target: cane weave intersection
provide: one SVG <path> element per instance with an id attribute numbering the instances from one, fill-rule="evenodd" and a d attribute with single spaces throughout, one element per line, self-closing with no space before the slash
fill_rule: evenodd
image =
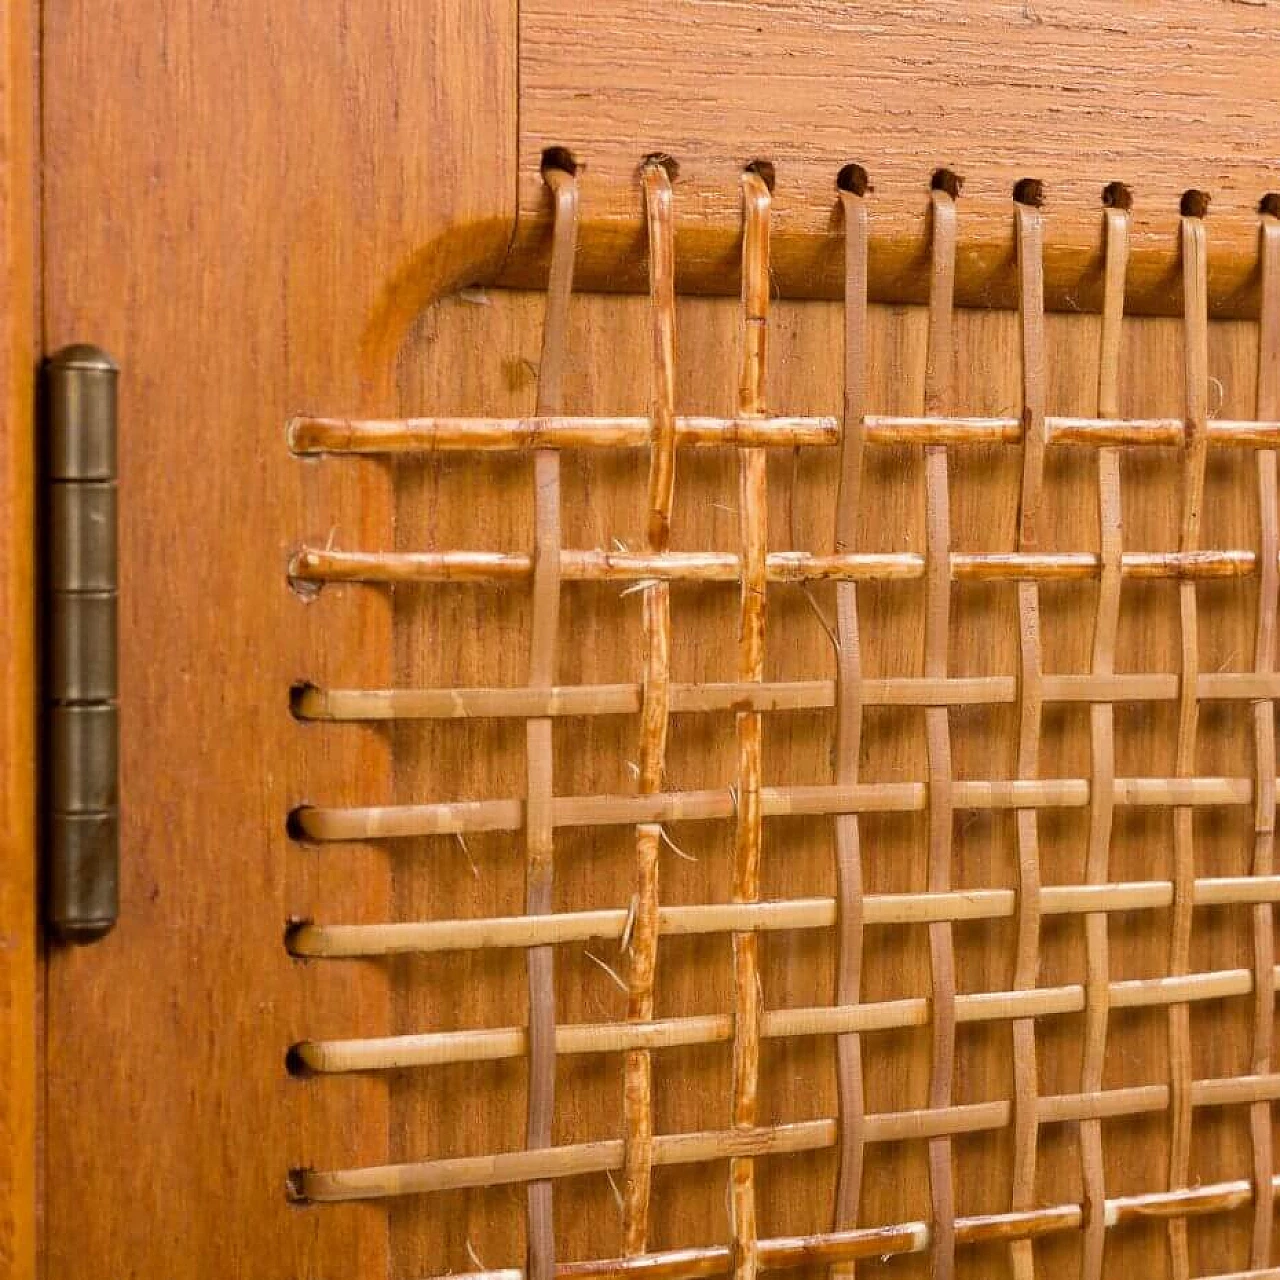
<path id="1" fill-rule="evenodd" d="M 1134 1221 L 1166 1219 L 1169 1273 L 1195 1275 L 1187 1225 L 1202 1215 L 1247 1211 L 1252 1225 L 1240 1274 L 1270 1274 L 1275 1193 L 1271 1111 L 1280 1089 L 1273 1063 L 1276 746 L 1275 635 L 1280 566 L 1276 449 L 1280 444 L 1280 220 L 1261 215 L 1256 420 L 1211 416 L 1205 220 L 1181 218 L 1183 416 L 1122 419 L 1119 393 L 1129 218 L 1121 208 L 1105 209 L 1096 419 L 1047 414 L 1044 216 L 1034 199 L 1015 200 L 1021 404 L 1017 417 L 951 418 L 959 200 L 943 183 L 930 193 L 932 240 L 922 416 L 868 414 L 868 262 L 872 196 L 850 187 L 839 192 L 845 258 L 843 418 L 771 416 L 766 407 L 771 185 L 760 170 L 744 172 L 738 389 L 733 418 L 681 417 L 676 413 L 675 196 L 668 164 L 651 158 L 639 173 L 650 266 L 651 411 L 647 419 L 564 417 L 562 382 L 579 208 L 572 174 L 548 170 L 555 220 L 535 419 L 293 420 L 289 443 L 300 456 L 524 450 L 533 457 L 535 534 L 532 552 L 369 552 L 305 546 L 291 564 L 296 582 L 526 582 L 533 604 L 525 689 L 296 690 L 295 711 L 306 720 L 497 717 L 526 721 L 525 798 L 295 811 L 298 833 L 317 842 L 506 830 L 523 838 L 527 891 L 524 915 L 363 925 L 307 922 L 290 933 L 291 952 L 320 959 L 511 947 L 528 955 L 526 1026 L 299 1044 L 295 1052 L 321 1074 L 524 1057 L 528 1070 L 527 1134 L 521 1150 L 300 1174 L 301 1194 L 311 1202 L 374 1199 L 508 1183 L 525 1184 L 527 1255 L 488 1275 L 693 1277 L 821 1265 L 850 1276 L 860 1261 L 926 1253 L 933 1274 L 947 1280 L 966 1246 L 998 1244 L 1017 1280 L 1040 1274 L 1037 1240 L 1077 1232 L 1082 1277 L 1104 1276 L 1110 1234 Z M 648 450 L 644 549 L 577 549 L 562 545 L 561 448 Z M 639 598 L 642 643 L 635 684 L 557 686 L 561 594 L 577 581 L 627 582 Z M 953 545 L 950 489 L 955 452 L 975 443 L 1021 450 L 1015 545 L 983 554 Z M 767 519 L 770 452 L 834 448 L 839 482 L 829 549 L 773 551 Z M 554 785 L 552 735 L 556 718 L 623 713 L 639 717 L 633 794 L 564 795 Z M 681 454 L 695 446 L 735 449 L 739 465 L 736 552 L 671 551 L 671 522 Z M 722 684 L 673 681 L 673 582 L 739 584 L 737 678 Z M 766 600 L 775 584 L 831 583 L 834 679 L 766 681 Z M 552 891 L 558 828 L 634 827 L 634 886 L 618 908 L 555 912 Z M 923 451 L 923 551 L 860 552 L 856 517 L 871 450 L 913 447 Z M 759 1096 L 762 1043 L 799 1036 L 834 1036 L 838 1106 L 831 1117 L 778 1124 L 763 1122 Z M 654 1094 L 664 1048 L 722 1043 L 732 1050 L 730 1125 L 691 1132 L 655 1131 Z M 654 997 L 664 938 L 727 933 L 732 950 L 732 1006 L 717 1014 L 656 1018 Z M 762 1235 L 758 1163 L 828 1148 L 837 1154 L 829 1228 L 800 1237 Z M 655 1168 L 725 1161 L 728 1238 L 653 1250 Z M 554 1144 L 558 1054 L 623 1054 L 622 1136 Z M 625 954 L 626 1020 L 557 1025 L 554 946 L 594 938 L 620 939 Z M 659 870 L 671 821 L 727 821 L 733 828 L 732 897 L 724 903 L 664 906 Z M 768 857 L 767 817 L 829 816 L 835 861 L 835 896 L 762 901 L 761 860 Z M 921 676 L 864 676 L 860 588 L 918 580 L 925 596 Z M 950 674 L 958 587 L 971 582 L 1016 592 L 1017 669 L 1010 677 Z M 833 1003 L 772 1009 L 760 978 L 762 933 L 834 929 Z M 1176 582 L 1180 644 L 1177 670 L 1126 672 L 1117 651 L 1125 583 L 1138 578 Z M 1176 449 L 1181 468 L 1176 551 L 1125 545 L 1125 460 L 1153 449 Z M 705 790 L 666 790 L 667 735 L 673 713 L 732 711 L 737 764 L 731 785 Z M 618 1256 L 567 1262 L 555 1254 L 556 1205 L 578 1175 L 617 1175 L 622 1248 Z M 774 711 L 829 707 L 834 713 L 831 774 L 804 784 L 765 785 L 762 748 Z M 1246 576 L 1258 587 L 1252 669 L 1208 670 L 1201 660 L 1199 605 L 1204 584 Z M 904 1142 L 927 1146 L 928 1219 L 869 1223 L 860 1213 L 871 1147 Z M 1202 546 L 1206 467 L 1225 448 L 1256 458 L 1256 547 Z M 1046 460 L 1057 447 L 1081 448 L 1096 460 L 1097 551 L 1056 551 Z M 921 893 L 865 893 L 863 815 L 922 813 Z M 926 1107 L 888 1113 L 867 1107 L 878 1032 L 925 1027 L 931 1046 Z M 971 811 L 1012 813 L 1016 885 L 974 889 L 954 884 L 957 820 Z M 1117 706 L 1138 701 L 1176 706 L 1175 767 L 1169 777 L 1119 776 L 1115 748 Z M 874 928 L 926 929 L 930 988 L 916 997 L 865 1000 L 863 971 Z M 1250 1072 L 1202 1079 L 1193 1070 L 1193 1009 L 1228 999 L 1252 1001 Z M 1106 1088 L 1109 1037 L 1120 1010 L 1165 1010 L 1168 1076 L 1163 1082 Z M 1083 578 L 1098 584 L 1087 673 L 1046 671 L 1044 592 Z M 877 780 L 859 773 L 866 711 L 891 706 L 924 719 L 925 776 Z M 1139 1195 L 1108 1188 L 1103 1146 L 1107 1120 L 1162 1116 L 1169 1159 Z M 1009 776 L 958 777 L 953 758 L 954 718 L 968 707 L 1012 706 L 1017 733 Z M 1190 1177 L 1198 1109 L 1247 1109 L 1253 1167 L 1242 1177 L 1198 1186 Z M 957 1101 L 958 1036 L 992 1022 L 1009 1024 L 1013 1050 L 1011 1095 L 987 1102 Z M 1117 881 L 1110 865 L 1117 810 L 1133 806 L 1168 810 L 1169 878 Z M 1202 777 L 1195 762 L 1203 706 L 1251 704 L 1254 776 Z M 1009 1196 L 980 1215 L 960 1213 L 955 1146 L 968 1135 L 1008 1132 Z M 1156 977 L 1114 978 L 1109 954 L 1113 915 L 1168 910 L 1167 967 Z M 1209 875 L 1197 862 L 1197 814 L 1219 805 L 1252 807 L 1250 875 Z M 1249 909 L 1253 966 L 1196 970 L 1191 949 L 1198 908 Z M 1003 919 L 1012 927 L 1012 979 L 975 992 L 957 984 L 958 930 Z M 1042 777 L 1042 730 L 1051 708 L 1087 704 L 1089 765 L 1079 777 Z M 1060 808 L 1084 810 L 1083 882 L 1044 883 L 1041 824 Z M 1077 1126 L 1080 1200 L 1046 1205 L 1036 1191 L 1045 1128 Z M 1041 1023 L 1068 1013 L 1082 1017 L 1078 1092 L 1042 1090 Z M 1084 933 L 1084 982 L 1043 985 L 1043 933 L 1066 917 Z"/>

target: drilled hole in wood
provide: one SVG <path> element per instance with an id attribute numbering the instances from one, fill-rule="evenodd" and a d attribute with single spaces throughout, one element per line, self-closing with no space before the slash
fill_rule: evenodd
<path id="1" fill-rule="evenodd" d="M 285 1070 L 292 1078 L 306 1078 L 315 1074 L 305 1061 L 302 1055 L 300 1044 L 295 1044 L 290 1046 L 285 1055 Z"/>
<path id="2" fill-rule="evenodd" d="M 541 161 L 541 172 L 545 173 L 549 170 L 559 170 L 575 176 L 579 168 L 579 162 L 570 150 L 561 146 L 554 146 L 545 149 L 542 154 Z"/>
<path id="3" fill-rule="evenodd" d="M 1104 188 L 1102 194 L 1102 202 L 1105 207 L 1128 211 L 1132 208 L 1132 192 L 1126 184 L 1121 182 L 1110 182 Z"/>
<path id="4" fill-rule="evenodd" d="M 299 805 L 290 811 L 286 819 L 286 833 L 291 840 L 303 842 L 308 840 L 303 823 L 303 815 L 312 807 L 308 805 Z"/>
<path id="5" fill-rule="evenodd" d="M 764 182 L 770 192 L 774 191 L 776 180 L 776 169 L 772 162 L 765 160 L 755 160 L 745 166 L 745 171 L 757 174 Z"/>
<path id="6" fill-rule="evenodd" d="M 871 189 L 867 172 L 862 166 L 855 163 L 849 163 L 841 168 L 836 179 L 836 185 L 839 190 L 845 191 L 861 197 L 867 194 Z"/>
<path id="7" fill-rule="evenodd" d="M 1208 193 L 1197 189 L 1190 189 L 1183 193 L 1180 203 L 1180 213 L 1184 216 L 1198 218 L 1203 218 L 1207 215 L 1210 203 L 1210 197 Z"/>
<path id="8" fill-rule="evenodd" d="M 300 959 L 306 958 L 298 956 L 294 948 L 294 940 L 302 929 L 314 923 L 310 918 L 292 916 L 287 919 L 283 936 L 283 941 L 286 952 Z"/>
<path id="9" fill-rule="evenodd" d="M 642 162 L 642 168 L 651 165 L 656 165 L 664 169 L 671 182 L 675 182 L 679 173 L 679 165 L 675 158 L 664 152 L 654 152 L 645 156 Z"/>
<path id="10" fill-rule="evenodd" d="M 310 1170 L 300 1167 L 290 1169 L 286 1176 L 286 1196 L 289 1202 L 295 1204 L 306 1204 L 311 1203 L 305 1191 L 306 1178 Z"/>
<path id="11" fill-rule="evenodd" d="M 930 181 L 930 186 L 932 190 L 944 191 L 954 199 L 959 197 L 963 184 L 963 178 L 948 168 L 939 168 L 933 174 Z"/>
<path id="12" fill-rule="evenodd" d="M 291 715 L 296 719 L 304 722 L 308 719 L 303 712 L 305 700 L 308 696 L 317 692 L 317 686 L 308 681 L 298 681 L 291 685 L 289 691 L 289 707 Z"/>
<path id="13" fill-rule="evenodd" d="M 1034 178 L 1023 178 L 1016 182 L 1013 193 L 1013 198 L 1016 203 L 1036 208 L 1042 207 L 1045 199 L 1045 187 L 1042 180 Z"/>
<path id="14" fill-rule="evenodd" d="M 1274 217 L 1280 217 L 1280 193 L 1266 193 L 1259 202 L 1259 213 Z"/>

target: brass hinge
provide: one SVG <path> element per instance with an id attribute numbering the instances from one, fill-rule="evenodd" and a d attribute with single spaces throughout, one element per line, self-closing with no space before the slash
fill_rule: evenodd
<path id="1" fill-rule="evenodd" d="M 45 363 L 44 500 L 45 569 L 44 676 L 46 919 L 52 933 L 65 942 L 86 943 L 102 939 L 118 917 L 119 828 L 117 662 L 117 602 L 118 598 L 116 400 L 118 369 L 109 356 L 95 346 L 79 344 L 61 349 Z"/>

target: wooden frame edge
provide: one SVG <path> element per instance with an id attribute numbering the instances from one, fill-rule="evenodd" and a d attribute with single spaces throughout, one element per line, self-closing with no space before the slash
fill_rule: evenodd
<path id="1" fill-rule="evenodd" d="M 35 816 L 34 463 L 33 424 L 37 354 L 35 217 L 36 29 L 34 0 L 12 0 L 0 8 L 0 451 L 0 709 L 0 1276 L 5 1280 L 32 1280 L 37 1269 L 37 980 Z"/>

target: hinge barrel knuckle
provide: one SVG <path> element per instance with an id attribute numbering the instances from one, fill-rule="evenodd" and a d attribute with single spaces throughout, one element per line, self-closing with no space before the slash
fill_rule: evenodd
<path id="1" fill-rule="evenodd" d="M 116 923 L 119 907 L 119 724 L 117 700 L 118 546 L 116 404 L 118 369 L 99 348 L 79 344 L 62 349 L 45 365 L 44 502 L 45 655 L 44 659 L 46 916 L 51 931 L 64 942 L 85 943 L 103 938 Z"/>

